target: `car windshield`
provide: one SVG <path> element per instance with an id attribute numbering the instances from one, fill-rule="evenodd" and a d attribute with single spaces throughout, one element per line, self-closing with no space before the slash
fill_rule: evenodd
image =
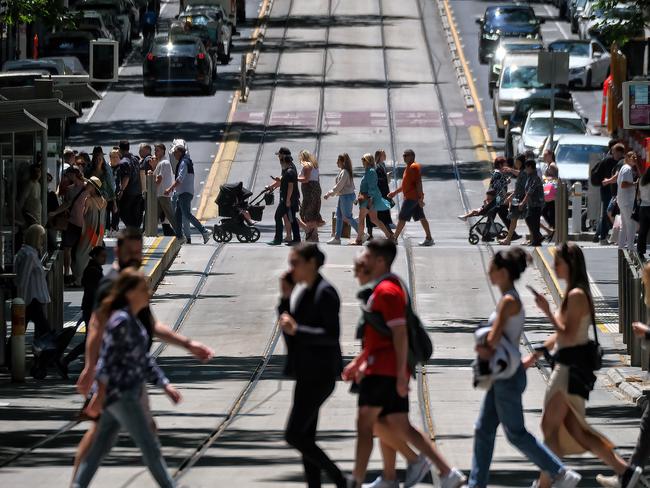
<path id="1" fill-rule="evenodd" d="M 207 16 L 203 15 L 188 15 L 179 17 L 179 21 L 184 22 L 188 22 L 193 25 L 202 26 L 207 26 L 210 20 Z"/>
<path id="2" fill-rule="evenodd" d="M 564 145 L 560 144 L 556 151 L 556 159 L 558 163 L 577 164 L 588 164 L 592 162 L 595 162 L 603 158 L 607 151 L 607 146 L 594 145 L 590 144 L 570 144 Z"/>
<path id="3" fill-rule="evenodd" d="M 157 56 L 195 56 L 197 53 L 196 43 L 164 43 L 162 44 L 157 44 L 153 50 L 153 54 Z"/>
<path id="4" fill-rule="evenodd" d="M 589 43 L 571 42 L 555 42 L 549 45 L 549 51 L 556 52 L 568 52 L 571 56 L 585 57 L 589 57 L 590 53 L 590 48 Z"/>
<path id="5" fill-rule="evenodd" d="M 585 134 L 585 127 L 582 119 L 569 119 L 555 118 L 554 123 L 554 132 L 556 135 L 565 134 Z M 540 117 L 530 118 L 527 125 L 526 134 L 533 136 L 546 136 L 550 134 L 550 126 L 551 128 L 550 118 Z"/>
<path id="6" fill-rule="evenodd" d="M 540 43 L 524 43 L 520 44 L 506 44 L 505 48 L 507 52 L 528 51 L 542 50 L 544 46 Z"/>
<path id="7" fill-rule="evenodd" d="M 524 66 L 510 65 L 503 71 L 500 88 L 541 88 L 543 85 L 537 81 L 537 66 Z"/>
<path id="8" fill-rule="evenodd" d="M 528 9 L 497 8 L 488 12 L 486 18 L 487 21 L 492 24 L 520 24 L 535 22 L 534 14 Z"/>

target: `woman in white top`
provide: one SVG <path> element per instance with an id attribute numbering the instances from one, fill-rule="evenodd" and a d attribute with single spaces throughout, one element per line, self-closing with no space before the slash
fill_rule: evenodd
<path id="1" fill-rule="evenodd" d="M 646 170 L 643 175 L 639 180 L 638 187 L 638 196 L 640 200 L 639 217 L 639 228 L 637 240 L 637 252 L 641 258 L 645 259 L 647 239 L 648 232 L 650 231 L 650 171 Z"/>
<path id="2" fill-rule="evenodd" d="M 557 277 L 567 283 L 561 308 L 554 314 L 551 310 L 548 301 L 540 294 L 536 294 L 536 303 L 549 319 L 555 331 L 538 351 L 524 360 L 525 367 L 532 366 L 541 355 L 550 350 L 554 350 L 554 367 L 546 390 L 542 420 L 542 429 L 546 443 L 559 457 L 589 451 L 613 468 L 618 475 L 623 475 L 630 468 L 620 456 L 615 453 L 613 444 L 587 424 L 585 418 L 585 400 L 595 381 L 591 358 L 585 347 L 589 341 L 589 328 L 594 328 L 595 314 L 584 257 L 580 247 L 573 243 L 564 243 L 556 250 L 554 267 Z M 537 486 L 550 488 L 553 480 L 542 475 Z M 635 486 L 640 470 L 633 484 L 626 486 Z"/>
<path id="3" fill-rule="evenodd" d="M 318 227 L 324 224 L 323 220 L 320 213 L 321 207 L 321 195 L 322 193 L 319 178 L 319 171 L 318 162 L 315 157 L 308 151 L 304 150 L 299 153 L 299 158 L 302 169 L 297 179 L 301 184 L 301 190 L 302 196 L 299 213 L 301 222 L 306 234 L 305 239 L 312 242 L 318 242 Z"/>
<path id="4" fill-rule="evenodd" d="M 512 376 L 496 380 L 485 395 L 475 429 L 472 468 L 468 484 L 470 488 L 484 488 L 488 486 L 490 465 L 494 448 L 497 427 L 502 424 L 507 440 L 543 471 L 555 480 L 555 486 L 565 488 L 575 487 L 582 477 L 576 473 L 566 469 L 548 447 L 534 437 L 526 430 L 521 399 L 526 386 L 526 372 L 520 363 Z M 488 322 L 491 329 L 484 344 L 476 348 L 480 358 L 485 361 L 491 358 L 503 337 L 518 347 L 525 321 L 525 310 L 514 285 L 528 265 L 530 256 L 520 248 L 516 247 L 509 250 L 497 252 L 490 265 L 489 276 L 491 283 L 500 289 L 502 296 Z"/>
<path id="5" fill-rule="evenodd" d="M 337 161 L 337 165 L 340 170 L 337 176 L 335 185 L 330 191 L 325 194 L 324 198 L 327 199 L 332 196 L 338 196 L 338 200 L 336 214 L 336 227 L 335 236 L 328 241 L 328 244 L 337 245 L 341 243 L 341 238 L 344 222 L 349 224 L 358 233 L 358 223 L 353 214 L 353 206 L 356 192 L 353 177 L 352 163 L 350 157 L 346 152 L 338 156 Z"/>

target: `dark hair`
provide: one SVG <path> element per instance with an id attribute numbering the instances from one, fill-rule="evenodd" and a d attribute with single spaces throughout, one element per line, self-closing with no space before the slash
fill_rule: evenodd
<path id="1" fill-rule="evenodd" d="M 91 163 L 91 159 L 90 155 L 86 152 L 79 152 L 76 157 L 84 160 L 85 164 L 87 164 L 87 165 Z"/>
<path id="2" fill-rule="evenodd" d="M 569 292 L 574 289 L 578 288 L 584 291 L 588 299 L 592 317 L 592 320 L 595 320 L 595 313 L 586 265 L 584 255 L 580 247 L 571 242 L 562 244 L 556 248 L 556 257 L 559 256 L 567 265 L 569 269 L 567 284 L 567 291 L 561 305 L 561 310 L 565 312 L 566 308 Z"/>
<path id="3" fill-rule="evenodd" d="M 127 227 L 119 231 L 117 238 L 117 245 L 120 246 L 127 240 L 136 240 L 142 242 L 142 232 L 138 228 L 132 227 Z"/>
<path id="4" fill-rule="evenodd" d="M 383 258 L 386 262 L 389 269 L 392 265 L 397 253 L 397 248 L 395 243 L 392 239 L 379 238 L 369 240 L 366 246 L 367 250 L 376 257 Z"/>
<path id="5" fill-rule="evenodd" d="M 74 166 L 70 166 L 64 171 L 64 175 L 68 175 L 71 176 L 73 175 L 78 177 L 79 178 L 83 178 L 83 175 L 79 168 L 78 168 Z"/>
<path id="6" fill-rule="evenodd" d="M 299 256 L 306 261 L 315 260 L 317 270 L 324 265 L 325 261 L 325 254 L 319 249 L 318 245 L 313 243 L 303 242 L 293 247 L 293 251 Z"/>
<path id="7" fill-rule="evenodd" d="M 486 192 L 486 195 L 495 196 L 496 196 L 496 192 L 493 188 L 489 188 Z"/>
<path id="8" fill-rule="evenodd" d="M 413 156 L 411 157 L 415 158 L 415 153 L 413 149 L 405 149 L 403 153 L 403 154 L 407 154 Z"/>
<path id="9" fill-rule="evenodd" d="M 519 161 L 521 165 L 521 167 L 523 167 L 526 160 L 526 156 L 523 154 L 519 154 L 515 157 L 515 161 Z"/>
<path id="10" fill-rule="evenodd" d="M 505 157 L 499 156 L 500 157 L 496 157 L 494 161 L 494 166 L 496 169 L 500 169 L 501 168 L 506 164 L 506 160 Z"/>
<path id="11" fill-rule="evenodd" d="M 537 166 L 537 164 L 535 160 L 531 159 L 527 159 L 524 164 L 524 168 L 530 168 L 528 167 L 536 168 Z"/>
<path id="12" fill-rule="evenodd" d="M 614 146 L 620 142 L 618 139 L 611 139 L 608 143 L 608 148 L 611 150 L 613 147 Z"/>
<path id="13" fill-rule="evenodd" d="M 514 167 L 514 159 L 513 157 L 509 157 L 507 158 L 506 159 L 506 166 L 512 168 Z"/>
<path id="14" fill-rule="evenodd" d="M 92 258 L 94 258 L 98 256 L 101 253 L 106 251 L 106 249 L 104 246 L 98 245 L 91 249 L 90 253 L 89 251 L 89 256 Z"/>
<path id="15" fill-rule="evenodd" d="M 167 150 L 165 145 L 161 143 L 158 143 L 154 144 L 154 146 L 155 149 L 159 149 L 163 151 L 164 153 Z"/>
<path id="16" fill-rule="evenodd" d="M 127 152 L 129 152 L 130 148 L 130 145 L 128 140 L 120 140 L 118 146 L 120 151 Z"/>
<path id="17" fill-rule="evenodd" d="M 506 269 L 510 278 L 513 282 L 519 279 L 521 275 L 526 269 L 532 259 L 529 254 L 519 247 L 514 247 L 508 250 L 497 251 L 493 259 L 493 263 L 500 269 Z"/>
<path id="18" fill-rule="evenodd" d="M 41 168 L 40 164 L 33 164 L 29 166 L 29 174 L 30 180 L 37 180 L 38 178 L 41 174 Z"/>
<path id="19" fill-rule="evenodd" d="M 611 151 L 612 153 L 617 152 L 625 154 L 625 147 L 623 143 L 617 142 L 611 149 Z"/>
<path id="20" fill-rule="evenodd" d="M 128 304 L 126 294 L 139 286 L 143 282 L 147 283 L 144 274 L 134 267 L 128 267 L 121 271 L 116 281 L 112 286 L 108 295 L 101 301 L 100 312 L 104 316 L 108 317 L 112 311 L 126 307 Z"/>

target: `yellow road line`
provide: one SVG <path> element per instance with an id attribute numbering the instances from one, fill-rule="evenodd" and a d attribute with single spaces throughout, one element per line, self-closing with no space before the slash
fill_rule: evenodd
<path id="1" fill-rule="evenodd" d="M 457 52 L 460 59 L 461 65 L 465 75 L 471 95 L 474 101 L 482 134 L 482 141 L 483 151 L 481 154 L 477 149 L 477 154 L 480 160 L 485 154 L 488 154 L 488 148 L 491 148 L 493 144 L 488 130 L 483 111 L 482 104 L 475 85 L 461 42 L 456 22 L 449 4 L 449 0 L 443 0 L 445 10 L 449 23 L 452 35 L 457 48 Z M 489 149 L 489 157 L 485 160 L 492 160 L 496 157 L 496 153 L 493 149 Z"/>
<path id="2" fill-rule="evenodd" d="M 239 131 L 232 132 L 232 121 L 236 110 L 238 106 L 241 93 L 240 90 L 236 90 L 233 95 L 233 100 L 226 121 L 226 127 L 221 144 L 213 162 L 201 195 L 201 199 L 197 213 L 197 218 L 202 221 L 208 220 L 217 216 L 217 209 L 214 201 L 217 195 L 219 187 L 227 181 L 234 158 L 236 154 L 239 140 Z M 270 0 L 264 0 L 260 9 L 258 19 L 262 19 L 267 10 Z M 251 46 L 256 43 L 261 31 L 261 25 L 258 25 L 253 33 L 251 37 Z"/>

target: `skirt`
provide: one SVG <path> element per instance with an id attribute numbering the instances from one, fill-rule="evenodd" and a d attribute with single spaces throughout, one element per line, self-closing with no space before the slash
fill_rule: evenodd
<path id="1" fill-rule="evenodd" d="M 309 221 L 321 222 L 322 218 L 320 213 L 321 207 L 321 195 L 322 193 L 320 183 L 317 181 L 311 181 L 301 184 L 302 199 L 299 213 L 303 222 L 311 222 Z"/>

